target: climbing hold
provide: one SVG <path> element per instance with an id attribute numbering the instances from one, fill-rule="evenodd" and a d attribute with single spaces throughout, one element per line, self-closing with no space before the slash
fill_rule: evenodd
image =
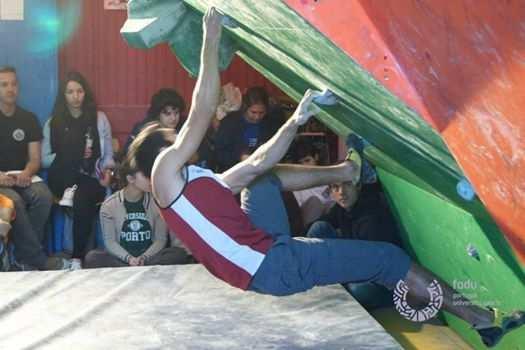
<path id="1" fill-rule="evenodd" d="M 234 29 L 234 28 L 238 28 L 239 26 L 238 22 L 231 17 L 227 15 L 223 15 L 223 17 L 221 21 L 221 24 L 226 27 Z"/>
<path id="2" fill-rule="evenodd" d="M 469 201 L 473 200 L 476 194 L 472 186 L 468 180 L 464 178 L 463 177 L 458 183 L 456 187 L 457 191 L 458 194 L 464 199 L 468 201 Z"/>
<path id="3" fill-rule="evenodd" d="M 476 248 L 470 242 L 467 246 L 467 254 L 471 257 L 479 261 L 480 261 L 480 256 Z"/>
<path id="4" fill-rule="evenodd" d="M 326 88 L 321 92 L 321 94 L 320 95 L 315 97 L 313 100 L 314 103 L 321 105 L 325 105 L 329 106 L 334 105 L 337 103 L 337 98 L 333 92 Z"/>

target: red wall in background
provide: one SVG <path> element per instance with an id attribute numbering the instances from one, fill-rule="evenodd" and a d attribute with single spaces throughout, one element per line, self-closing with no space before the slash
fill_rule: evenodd
<path id="1" fill-rule="evenodd" d="M 151 95 L 161 87 L 173 87 L 184 97 L 188 105 L 191 100 L 191 95 L 195 82 L 181 66 L 167 45 L 163 44 L 150 50 L 139 50 L 128 47 L 120 35 L 119 31 L 127 17 L 126 11 L 112 10 L 104 10 L 102 1 L 91 1 L 81 1 L 80 17 L 78 21 L 78 26 L 72 36 L 61 48 L 59 54 L 59 77 L 63 77 L 65 72 L 72 70 L 78 70 L 88 79 L 95 94 L 100 109 L 106 112 L 111 122 L 114 136 L 123 144 L 134 123 L 142 119 L 148 106 Z M 248 87 L 256 85 L 264 85 L 273 96 L 284 95 L 281 91 L 237 56 L 228 70 L 222 73 L 222 84 L 232 82 L 243 91 Z M 58 7 L 64 9 L 70 0 L 58 0 Z"/>

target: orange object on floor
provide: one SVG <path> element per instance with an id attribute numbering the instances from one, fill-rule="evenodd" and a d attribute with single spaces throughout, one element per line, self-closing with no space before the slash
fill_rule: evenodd
<path id="1" fill-rule="evenodd" d="M 13 201 L 9 198 L 1 194 L 0 195 L 0 219 L 10 222 L 10 221 L 14 220 L 15 216 L 15 210 Z"/>

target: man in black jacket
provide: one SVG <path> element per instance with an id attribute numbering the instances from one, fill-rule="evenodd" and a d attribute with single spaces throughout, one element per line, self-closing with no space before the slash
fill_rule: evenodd
<path id="1" fill-rule="evenodd" d="M 368 184 L 359 183 L 355 185 L 351 182 L 345 182 L 329 185 L 330 195 L 336 203 L 330 210 L 311 225 L 307 233 L 307 237 L 324 239 L 329 238 L 350 239 L 372 241 L 381 241 L 400 245 L 400 240 L 396 224 L 386 204 L 378 183 Z M 358 301 L 368 310 L 392 305 L 391 293 L 385 288 L 373 283 L 355 283 L 343 285 L 353 296 Z"/>
<path id="2" fill-rule="evenodd" d="M 400 241 L 396 225 L 385 201 L 379 183 L 369 184 L 360 184 L 354 185 L 349 182 L 345 183 L 340 183 L 329 185 L 330 195 L 336 203 L 328 212 L 313 223 L 307 233 L 307 237 L 320 238 L 342 238 L 375 241 L 382 241 L 400 245 Z"/>

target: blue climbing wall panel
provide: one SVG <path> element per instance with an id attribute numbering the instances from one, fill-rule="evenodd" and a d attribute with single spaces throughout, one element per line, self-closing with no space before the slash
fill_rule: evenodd
<path id="1" fill-rule="evenodd" d="M 42 123 L 49 117 L 55 100 L 58 86 L 58 67 L 57 48 L 59 41 L 60 28 L 55 0 L 24 0 L 24 19 L 19 21 L 5 20 L 0 20 L 0 65 L 11 65 L 16 67 L 20 85 L 18 104 L 35 113 Z"/>

